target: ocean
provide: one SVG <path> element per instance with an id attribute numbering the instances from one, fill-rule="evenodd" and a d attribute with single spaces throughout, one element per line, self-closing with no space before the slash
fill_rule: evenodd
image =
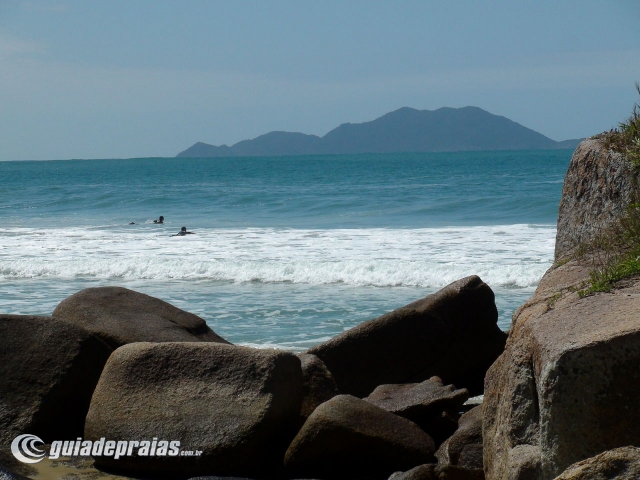
<path id="1" fill-rule="evenodd" d="M 0 313 L 49 315 L 60 301 L 83 288 L 115 284 L 155 296 L 204 318 L 214 331 L 235 344 L 304 350 L 360 323 L 430 294 L 456 279 L 476 273 L 495 291 L 501 329 L 509 329 L 512 312 L 532 294 L 541 276 L 552 265 L 557 214 L 563 180 L 572 150 L 522 151 L 194 159 L 162 158 L 0 162 Z M 172 236 L 184 225 L 195 235 Z M 161 226 L 152 222 L 161 215 L 166 219 Z"/>

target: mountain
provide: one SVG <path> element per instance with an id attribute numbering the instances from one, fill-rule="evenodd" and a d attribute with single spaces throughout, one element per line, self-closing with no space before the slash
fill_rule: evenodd
<path id="1" fill-rule="evenodd" d="M 214 146 L 199 142 L 176 156 L 179 157 L 216 157 L 367 153 L 419 152 L 499 150 L 550 149 L 575 148 L 581 139 L 558 142 L 502 116 L 495 115 L 477 107 L 456 108 L 445 107 L 432 111 L 404 107 L 384 115 L 372 121 L 357 124 L 345 123 L 332 130 L 323 137 L 290 132 L 274 131 L 249 140 L 239 142 L 231 146 Z"/>
<path id="2" fill-rule="evenodd" d="M 302 155 L 307 154 L 322 153 L 322 139 L 317 136 L 289 132 L 275 131 L 260 136 L 250 140 L 245 140 L 234 144 L 231 148 L 235 154 L 239 156 L 282 155 Z"/>

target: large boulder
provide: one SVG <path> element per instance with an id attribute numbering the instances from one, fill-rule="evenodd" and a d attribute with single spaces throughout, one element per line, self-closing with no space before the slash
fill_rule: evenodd
<path id="1" fill-rule="evenodd" d="M 358 478 L 366 476 L 385 479 L 394 471 L 408 469 L 432 460 L 435 449 L 432 439 L 415 424 L 350 395 L 339 395 L 319 406 L 307 420 L 287 450 L 285 457 L 285 467 L 290 474 L 308 478 Z"/>
<path id="2" fill-rule="evenodd" d="M 445 383 L 468 389 L 473 394 L 482 393 L 485 372 L 504 349 L 506 334 L 497 327 L 497 311 L 492 290 L 477 276 L 471 276 L 454 282 L 436 293 L 375 319 L 363 323 L 308 351 L 323 361 L 333 376 L 341 393 L 347 393 L 360 397 L 366 396 L 378 386 L 384 384 L 421 382 L 433 376 L 439 376 Z"/>
<path id="3" fill-rule="evenodd" d="M 303 377 L 303 392 L 301 410 L 301 416 L 305 419 L 321 404 L 339 394 L 335 381 L 327 368 L 324 364 L 317 356 L 305 353 L 302 353 L 297 355 L 300 358 Z"/>
<path id="4" fill-rule="evenodd" d="M 520 317 L 516 314 L 505 352 L 490 369 L 486 377 L 483 410 L 484 466 L 489 480 L 520 479 L 546 480 L 554 478 L 572 464 L 611 449 L 628 445 L 640 445 L 640 368 L 640 284 L 632 281 L 628 286 L 609 293 L 601 293 L 580 299 L 575 293 L 537 312 L 522 310 Z"/>
<path id="5" fill-rule="evenodd" d="M 208 342 L 229 343 L 213 332 L 203 319 L 159 299 L 121 287 L 98 287 L 85 289 L 63 300 L 53 312 L 53 316 L 82 327 L 97 335 L 115 349 L 125 344 L 137 342 Z"/>
<path id="6" fill-rule="evenodd" d="M 461 416 L 458 422 L 458 430 L 448 439 L 442 444 L 436 453 L 436 457 L 439 464 L 460 466 L 469 469 L 483 471 L 483 450 L 482 427 L 482 406 L 480 405 L 472 409 Z"/>
<path id="7" fill-rule="evenodd" d="M 241 476 L 266 475 L 279 467 L 288 444 L 295 435 L 301 405 L 302 377 L 300 361 L 294 354 L 275 350 L 262 350 L 216 343 L 171 342 L 167 343 L 136 343 L 118 348 L 109 359 L 93 396 L 85 427 L 85 438 L 95 441 L 103 437 L 115 441 L 136 439 L 180 441 L 180 449 L 203 452 L 198 456 L 125 456 L 118 459 L 104 456 L 96 457 L 96 465 L 138 475 L 179 477 L 200 475 Z"/>
<path id="8" fill-rule="evenodd" d="M 433 377 L 421 383 L 401 384 L 380 385 L 364 400 L 370 403 L 421 425 L 447 410 L 458 411 L 469 397 L 468 391 L 464 389 L 457 389 L 452 385 L 444 385 L 440 377 Z"/>
<path id="9" fill-rule="evenodd" d="M 580 143 L 573 155 L 566 174 L 559 209 L 555 250 L 556 261 L 567 258 L 580 246 L 592 242 L 606 230 L 615 226 L 620 215 L 624 212 L 629 202 L 633 184 L 632 164 L 621 154 L 608 150 L 598 139 L 588 139 Z"/>
<path id="10" fill-rule="evenodd" d="M 554 480 L 636 480 L 640 478 L 640 448 L 628 446 L 605 452 L 572 465 Z"/>
<path id="11" fill-rule="evenodd" d="M 48 317 L 13 315 L 0 315 L 0 447 L 6 447 L 20 434 L 33 434 L 45 441 L 72 439 L 82 435 L 85 418 L 93 391 L 112 349 L 100 339 L 80 327 Z"/>

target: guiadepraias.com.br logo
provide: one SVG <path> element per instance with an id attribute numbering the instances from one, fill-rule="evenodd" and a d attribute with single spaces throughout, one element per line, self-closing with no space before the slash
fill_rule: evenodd
<path id="1" fill-rule="evenodd" d="M 85 440 L 78 438 L 73 441 L 53 441 L 49 450 L 48 458 L 54 460 L 61 457 L 88 456 L 96 457 L 103 456 L 111 456 L 117 459 L 127 456 L 154 457 L 198 456 L 203 453 L 199 451 L 180 450 L 180 441 L 159 440 L 157 437 L 150 440 L 115 441 L 102 438 L 96 441 Z M 16 459 L 25 463 L 36 463 L 44 459 L 47 455 L 43 448 L 45 444 L 38 436 L 27 434 L 23 434 L 15 438 L 11 446 L 11 450 Z"/>
<path id="2" fill-rule="evenodd" d="M 40 449 L 37 444 L 44 446 L 44 442 L 37 436 L 27 434 L 23 434 L 15 438 L 11 445 L 11 450 L 16 459 L 25 463 L 36 463 L 40 461 L 45 457 L 46 453 L 45 451 Z"/>

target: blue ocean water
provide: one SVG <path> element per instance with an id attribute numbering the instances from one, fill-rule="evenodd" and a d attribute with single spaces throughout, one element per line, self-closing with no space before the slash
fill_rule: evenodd
<path id="1" fill-rule="evenodd" d="M 552 264 L 557 212 L 563 179 L 572 151 L 528 151 L 198 159 L 172 158 L 0 162 L 0 312 L 48 315 L 63 298 L 88 286 L 119 285 L 154 295 L 203 317 L 215 331 L 234 343 L 302 350 L 357 324 L 422 297 L 463 276 L 477 273 L 495 290 L 502 328 L 508 328 L 512 312 L 531 295 L 543 273 Z M 196 233 L 183 237 L 171 236 L 183 226 Z M 161 214 L 166 218 L 163 226 L 152 223 Z"/>

